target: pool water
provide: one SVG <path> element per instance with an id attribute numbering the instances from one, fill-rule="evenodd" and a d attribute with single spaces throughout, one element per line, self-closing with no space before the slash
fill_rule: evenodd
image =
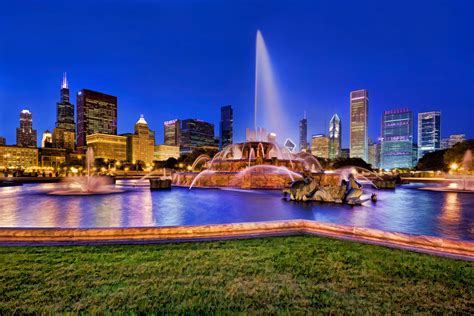
<path id="1" fill-rule="evenodd" d="M 55 189 L 56 184 L 32 184 L 18 187 L 0 188 L 0 227 L 60 227 L 67 228 L 169 226 L 251 222 L 296 219 L 303 219 L 368 228 L 422 235 L 436 236 L 461 240 L 474 240 L 474 194 L 464 193 L 448 193 L 417 190 L 418 185 L 404 185 L 392 191 L 376 191 L 378 198 L 377 203 L 367 202 L 360 206 L 353 206 L 313 202 L 305 203 L 284 200 L 280 191 L 217 189 L 188 189 L 175 187 L 167 191 L 151 191 L 146 188 L 129 188 L 125 193 L 108 195 L 84 196 L 51 196 L 46 193 Z"/>

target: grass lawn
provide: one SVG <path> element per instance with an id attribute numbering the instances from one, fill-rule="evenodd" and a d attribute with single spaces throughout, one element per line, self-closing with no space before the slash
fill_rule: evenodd
<path id="1" fill-rule="evenodd" d="M 83 246 L 51 247 L 0 247 L 0 314 L 25 313 L 89 312 L 98 313 L 116 312 L 213 313 L 231 312 L 296 313 L 326 312 L 341 313 L 385 313 L 393 311 L 400 313 L 448 313 L 459 312 L 474 315 L 473 293 L 474 289 L 474 263 L 454 260 L 381 247 L 312 236 L 295 236 L 256 239 L 193 243 L 145 245 Z"/>

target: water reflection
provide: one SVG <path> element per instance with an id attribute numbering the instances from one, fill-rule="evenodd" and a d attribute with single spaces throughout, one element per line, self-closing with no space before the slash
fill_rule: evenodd
<path id="1" fill-rule="evenodd" d="M 453 238 L 458 238 L 459 236 L 458 232 L 456 229 L 461 219 L 461 209 L 458 197 L 458 193 L 453 192 L 445 193 L 445 197 L 441 212 L 439 216 L 440 225 L 440 229 L 444 234 Z"/>
<path id="2" fill-rule="evenodd" d="M 152 191 L 142 188 L 133 189 L 123 194 L 77 197 L 78 196 L 50 196 L 45 193 L 51 189 L 51 183 L 47 185 L 26 185 L 22 187 L 0 188 L 0 226 L 7 227 L 122 227 L 190 225 L 295 219 L 307 219 L 339 224 L 416 234 L 438 236 L 470 240 L 474 240 L 474 195 L 470 194 L 422 191 L 410 188 L 398 188 L 394 191 L 378 191 L 378 203 L 367 202 L 362 206 L 353 207 L 345 205 L 327 204 L 315 202 L 300 203 L 283 200 L 279 191 L 256 191 L 199 189 L 191 190 L 174 188 L 170 191 Z"/>

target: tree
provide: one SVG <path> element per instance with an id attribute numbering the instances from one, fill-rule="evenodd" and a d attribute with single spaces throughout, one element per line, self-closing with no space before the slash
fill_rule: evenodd
<path id="1" fill-rule="evenodd" d="M 365 162 L 363 159 L 359 158 L 337 158 L 333 163 L 332 165 L 334 169 L 337 169 L 342 167 L 351 166 L 359 167 L 367 169 L 371 171 L 373 171 L 371 165 Z"/>
<path id="2" fill-rule="evenodd" d="M 426 171 L 435 171 L 439 170 L 446 171 L 448 170 L 448 166 L 445 162 L 444 160 L 444 156 L 447 151 L 448 150 L 439 150 L 429 153 L 425 154 L 418 162 L 417 166 L 416 167 L 417 170 Z"/>
<path id="3" fill-rule="evenodd" d="M 466 141 L 459 143 L 455 145 L 451 148 L 447 150 L 444 156 L 444 162 L 446 166 L 450 166 L 453 162 L 454 163 L 458 164 L 458 167 L 462 165 L 465 153 L 468 150 L 474 151 L 474 140 L 466 140 Z"/>

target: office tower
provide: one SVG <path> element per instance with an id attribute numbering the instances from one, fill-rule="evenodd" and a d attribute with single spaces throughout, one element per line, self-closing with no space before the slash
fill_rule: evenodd
<path id="1" fill-rule="evenodd" d="M 449 146 L 450 148 L 459 143 L 461 143 L 465 141 L 465 134 L 454 134 L 449 136 Z"/>
<path id="2" fill-rule="evenodd" d="M 180 146 L 180 120 L 176 119 L 172 120 L 166 121 L 164 123 L 164 144 L 170 146 Z"/>
<path id="3" fill-rule="evenodd" d="M 57 104 L 57 108 L 56 115 L 57 116 L 55 129 L 53 129 L 52 138 L 52 146 L 58 148 L 62 148 L 66 149 L 70 151 L 74 151 L 75 147 L 76 129 L 74 118 L 74 105 L 70 103 L 69 91 L 67 78 L 65 73 L 64 73 L 60 91 L 60 100 Z"/>
<path id="4" fill-rule="evenodd" d="M 16 142 L 17 146 L 24 147 L 37 147 L 37 131 L 33 129 L 33 125 L 32 114 L 30 111 L 25 109 L 20 112 L 20 127 L 16 129 Z"/>
<path id="5" fill-rule="evenodd" d="M 368 102 L 369 102 L 367 90 L 362 89 L 350 92 L 350 157 L 356 157 L 361 158 L 367 161 L 368 155 Z"/>
<path id="6" fill-rule="evenodd" d="M 52 135 L 50 131 L 49 130 L 45 130 L 47 131 L 43 132 L 41 146 L 43 148 L 48 147 L 52 147 Z"/>
<path id="7" fill-rule="evenodd" d="M 127 160 L 131 162 L 141 161 L 147 164 L 152 164 L 154 157 L 155 137 L 155 133 L 149 127 L 142 114 L 137 122 L 136 121 L 134 134 L 127 134 Z"/>
<path id="8" fill-rule="evenodd" d="M 74 111 L 74 105 L 70 103 L 69 91 L 67 78 L 65 73 L 64 73 L 60 91 L 60 100 L 57 104 L 57 113 L 56 128 L 61 128 L 67 131 L 75 132 Z"/>
<path id="9" fill-rule="evenodd" d="M 322 158 L 329 158 L 329 148 L 330 138 L 327 136 L 323 134 L 312 135 L 311 150 L 311 152 L 314 156 Z"/>
<path id="10" fill-rule="evenodd" d="M 368 164 L 369 164 L 374 168 L 379 168 L 380 166 L 380 162 L 381 146 L 379 143 L 375 143 L 370 139 L 369 138 L 368 153 Z"/>
<path id="11" fill-rule="evenodd" d="M 192 152 L 195 148 L 200 147 L 210 147 L 215 148 L 214 139 L 214 124 L 206 122 L 196 119 L 186 119 L 181 121 L 180 132 L 180 143 L 181 153 L 187 153 Z"/>
<path id="12" fill-rule="evenodd" d="M 382 119 L 382 132 L 381 155 L 381 168 L 385 169 L 404 168 L 413 168 L 413 162 L 412 152 L 413 142 L 413 115 L 412 111 L 406 108 L 398 109 L 384 111 Z"/>
<path id="13" fill-rule="evenodd" d="M 341 121 L 337 114 L 334 114 L 330 121 L 329 132 L 329 137 L 330 141 L 329 146 L 329 158 L 333 159 L 337 158 L 341 156 Z"/>
<path id="14" fill-rule="evenodd" d="M 227 105 L 222 107 L 221 108 L 220 133 L 219 142 L 219 149 L 221 149 L 233 143 L 233 110 L 231 105 Z"/>
<path id="15" fill-rule="evenodd" d="M 86 135 L 99 134 L 117 135 L 117 97 L 90 90 L 84 89 L 77 92 L 77 146 L 79 152 L 84 153 L 86 149 L 87 143 Z"/>
<path id="16" fill-rule="evenodd" d="M 299 121 L 299 150 L 302 151 L 306 151 L 308 150 L 307 131 L 307 123 L 306 112 L 305 110 L 303 119 Z"/>
<path id="17" fill-rule="evenodd" d="M 94 155 L 95 158 L 108 159 L 110 160 L 123 161 L 127 160 L 127 136 L 115 135 L 103 134 L 98 133 L 94 134 L 88 135 L 86 137 L 87 146 L 93 149 Z"/>
<path id="18" fill-rule="evenodd" d="M 6 138 L 4 137 L 0 137 L 0 146 L 5 146 L 6 144 Z"/>
<path id="19" fill-rule="evenodd" d="M 437 111 L 430 112 L 424 112 L 418 114 L 418 159 L 420 159 L 427 153 L 435 151 L 441 148 L 440 132 L 441 118 L 441 112 Z"/>

